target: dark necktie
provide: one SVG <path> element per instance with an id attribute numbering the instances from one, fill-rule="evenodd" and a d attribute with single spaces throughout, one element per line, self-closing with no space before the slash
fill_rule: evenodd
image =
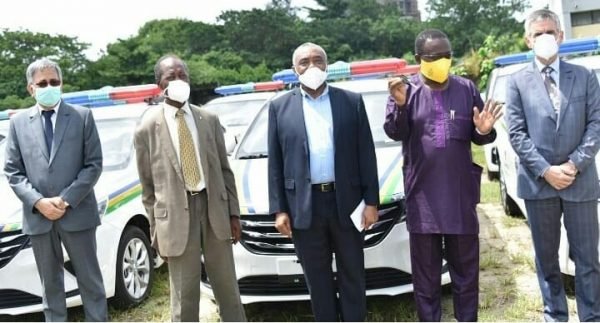
<path id="1" fill-rule="evenodd" d="M 42 111 L 42 114 L 45 120 L 44 128 L 45 140 L 48 153 L 49 156 L 51 153 L 53 138 L 53 127 L 51 118 L 55 111 L 53 110 L 48 110 L 46 111 Z"/>
<path id="2" fill-rule="evenodd" d="M 544 79 L 544 84 L 551 100 L 555 113 L 558 114 L 560 105 L 560 95 L 555 81 L 550 74 L 554 71 L 552 67 L 546 65 L 542 70 L 543 75 Z"/>

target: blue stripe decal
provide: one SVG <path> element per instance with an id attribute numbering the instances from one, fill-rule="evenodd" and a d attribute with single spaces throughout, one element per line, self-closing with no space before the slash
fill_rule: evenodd
<path id="1" fill-rule="evenodd" d="M 249 214 L 256 214 L 256 212 L 254 208 L 251 203 L 250 189 L 249 184 L 249 171 L 252 160 L 248 160 L 248 161 L 245 166 L 243 173 L 244 174 L 243 181 L 243 191 Z"/>
<path id="2" fill-rule="evenodd" d="M 138 179 L 129 184 L 114 192 L 109 195 L 109 200 L 114 198 L 119 195 L 127 191 L 136 185 L 140 183 L 139 179 Z"/>
<path id="3" fill-rule="evenodd" d="M 402 157 L 402 152 L 400 151 L 393 161 L 390 164 L 382 176 L 380 177 L 379 182 L 379 188 L 381 189 L 392 171 L 396 165 Z"/>

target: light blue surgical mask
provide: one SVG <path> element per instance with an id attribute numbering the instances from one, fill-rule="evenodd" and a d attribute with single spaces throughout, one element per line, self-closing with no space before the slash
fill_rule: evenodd
<path id="1" fill-rule="evenodd" d="M 61 97 L 61 86 L 51 86 L 49 85 L 43 88 L 39 87 L 35 87 L 35 98 L 38 103 L 43 106 L 48 107 L 52 107 L 56 105 L 59 101 Z"/>

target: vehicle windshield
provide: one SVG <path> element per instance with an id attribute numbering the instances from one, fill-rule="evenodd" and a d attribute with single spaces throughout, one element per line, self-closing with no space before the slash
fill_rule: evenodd
<path id="1" fill-rule="evenodd" d="M 237 159 L 259 158 L 263 158 L 267 157 L 268 116 L 268 105 L 266 104 L 261 110 L 247 131 L 246 135 L 241 143 L 237 153 Z M 388 91 L 374 91 L 372 92 L 363 92 L 362 94 L 371 129 L 374 142 L 376 147 L 395 145 L 399 145 L 399 142 L 395 142 L 387 137 L 383 129 L 383 125 L 385 118 L 385 108 L 388 96 Z"/>
<path id="2" fill-rule="evenodd" d="M 265 102 L 264 98 L 259 100 L 236 101 L 217 103 L 211 104 L 211 103 L 204 105 L 203 108 L 217 115 L 222 125 L 228 127 L 247 126 L 252 120 L 254 116 Z"/>
<path id="3" fill-rule="evenodd" d="M 97 120 L 96 123 L 101 143 L 103 156 L 103 171 L 110 171 L 123 169 L 128 166 L 133 155 L 133 137 L 136 125 L 136 119 L 130 118 L 125 119 L 105 119 Z"/>

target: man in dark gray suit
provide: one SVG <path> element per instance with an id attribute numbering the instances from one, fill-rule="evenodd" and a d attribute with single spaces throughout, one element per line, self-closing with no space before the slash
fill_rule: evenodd
<path id="1" fill-rule="evenodd" d="M 298 47 L 293 55 L 293 67 L 302 85 L 273 101 L 269 110 L 268 160 L 270 213 L 276 215 L 276 228 L 281 234 L 292 237 L 296 251 L 304 272 L 311 298 L 313 313 L 317 321 L 364 321 L 366 314 L 364 255 L 364 231 L 358 232 L 349 216 L 362 200 L 366 206 L 361 214 L 363 227 L 368 228 L 379 219 L 377 211 L 379 189 L 374 145 L 362 97 L 358 94 L 326 85 L 327 55 L 319 45 L 307 43 Z M 334 252 L 337 271 L 337 281 L 333 279 L 332 262 Z"/>
<path id="2" fill-rule="evenodd" d="M 64 285 L 64 261 L 61 242 L 67 251 L 75 271 L 87 321 L 104 321 L 108 320 L 105 291 L 96 253 L 96 228 L 100 223 L 97 204 L 93 189 L 102 172 L 102 152 L 96 126 L 91 112 L 88 108 L 75 107 L 61 101 L 62 75 L 60 67 L 53 61 L 43 58 L 30 64 L 26 72 L 28 92 L 38 101 L 36 105 L 14 116 L 11 121 L 6 151 L 4 170 L 10 185 L 23 204 L 23 232 L 29 235 L 43 288 L 43 304 L 46 321 L 67 321 L 67 314 Z"/>
<path id="3" fill-rule="evenodd" d="M 568 309 L 560 272 L 558 258 L 562 213 L 570 248 L 570 253 L 576 265 L 576 297 L 580 321 L 600 321 L 600 284 L 598 204 L 600 193 L 595 157 L 600 146 L 600 90 L 597 79 L 593 72 L 583 67 L 560 61 L 557 56 L 559 43 L 564 39 L 558 16 L 550 10 L 538 10 L 530 14 L 525 23 L 527 45 L 535 52 L 535 61 L 512 76 L 508 83 L 506 111 L 510 141 L 520 160 L 517 188 L 519 197 L 524 198 L 536 256 L 536 269 L 544 304 L 544 318 L 549 321 L 568 321 Z"/>

